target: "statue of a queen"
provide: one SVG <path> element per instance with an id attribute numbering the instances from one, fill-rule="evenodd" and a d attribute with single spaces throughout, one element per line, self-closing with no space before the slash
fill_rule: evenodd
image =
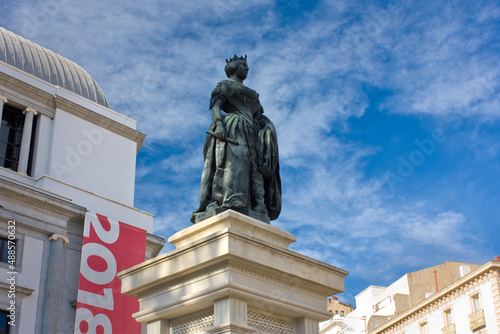
<path id="1" fill-rule="evenodd" d="M 208 131 L 203 150 L 204 158 L 204 165 L 201 182 L 200 197 L 200 207 L 191 215 L 191 222 L 197 223 L 228 209 L 237 211 L 267 223 L 278 218 L 281 210 L 281 183 L 279 171 L 279 161 L 276 129 L 271 121 L 266 117 L 257 92 L 245 86 L 243 82 L 247 77 L 248 71 L 247 56 L 239 57 L 235 56 L 226 62 L 225 71 L 228 79 L 218 83 L 211 95 L 210 108 L 213 120 Z"/>

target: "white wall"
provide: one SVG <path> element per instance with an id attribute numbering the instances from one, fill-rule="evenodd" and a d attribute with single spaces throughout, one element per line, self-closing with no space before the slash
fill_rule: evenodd
<path id="1" fill-rule="evenodd" d="M 53 127 L 52 149 L 48 174 L 55 178 L 133 207 L 135 177 L 135 169 L 137 144 L 132 141 L 70 114 L 60 109 L 56 109 Z"/>
<path id="2" fill-rule="evenodd" d="M 386 287 L 370 286 L 355 297 L 356 301 L 356 308 L 355 310 L 358 316 L 367 316 L 367 320 L 373 314 L 373 310 L 374 300 L 379 300 L 381 295 L 383 295 L 387 288 Z"/>

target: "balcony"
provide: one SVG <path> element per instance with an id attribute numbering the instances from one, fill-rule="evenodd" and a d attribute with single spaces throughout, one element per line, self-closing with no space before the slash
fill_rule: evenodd
<path id="1" fill-rule="evenodd" d="M 451 324 L 441 329 L 441 334 L 456 334 L 456 328 L 454 323 Z"/>
<path id="2" fill-rule="evenodd" d="M 469 315 L 470 330 L 473 331 L 485 326 L 486 326 L 485 318 L 483 309 L 481 309 L 477 311 L 470 314 Z"/>

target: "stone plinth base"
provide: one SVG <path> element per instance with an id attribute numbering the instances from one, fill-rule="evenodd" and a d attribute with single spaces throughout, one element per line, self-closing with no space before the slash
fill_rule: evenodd
<path id="1" fill-rule="evenodd" d="M 319 332 L 318 324 L 332 316 L 326 309 L 326 297 L 343 291 L 343 281 L 348 272 L 294 252 L 288 249 L 289 244 L 296 240 L 295 236 L 285 231 L 236 212 L 229 210 L 176 233 L 169 239 L 178 249 L 157 257 L 119 273 L 122 284 L 122 293 L 139 298 L 141 310 L 133 315 L 137 321 L 148 324 L 148 334 L 208 333 L 212 334 L 233 333 L 256 333 L 310 334 Z"/>

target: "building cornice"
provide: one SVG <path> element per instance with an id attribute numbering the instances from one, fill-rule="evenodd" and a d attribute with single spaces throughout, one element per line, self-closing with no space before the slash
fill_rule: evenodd
<path id="1" fill-rule="evenodd" d="M 41 83 L 41 87 L 37 87 L 4 72 L 0 72 L 0 87 L 4 88 L 0 93 L 12 102 L 16 102 L 22 104 L 27 102 L 27 100 L 33 101 L 26 107 L 31 107 L 43 114 L 51 118 L 55 117 L 56 108 L 62 110 L 103 128 L 133 141 L 137 143 L 137 151 L 138 153 L 145 139 L 146 135 L 117 121 L 100 114 L 84 106 L 74 102 L 58 93 L 60 91 L 66 93 L 63 95 L 73 96 L 77 99 L 85 99 L 63 88 L 54 86 L 44 81 Z M 135 121 L 110 109 L 89 100 L 85 100 L 87 104 L 94 105 L 98 108 L 106 111 L 129 122 L 135 123 Z M 41 80 L 27 73 L 22 74 L 37 82 Z M 17 69 L 7 64 L 1 64 L 15 71 L 20 72 Z M 53 92 L 49 92 L 43 89 L 42 86 L 50 87 Z"/>
<path id="2" fill-rule="evenodd" d="M 55 107 L 87 121 L 100 127 L 129 139 L 137 143 L 137 154 L 145 139 L 146 135 L 138 131 L 113 120 L 105 117 L 96 112 L 81 106 L 60 96 L 54 95 Z"/>
<path id="3" fill-rule="evenodd" d="M 16 285 L 15 288 L 15 293 L 24 296 L 28 296 L 32 294 L 35 290 L 30 288 L 27 288 L 22 286 Z M 11 287 L 12 286 L 8 283 L 4 282 L 0 282 L 0 291 L 4 290 L 6 294 L 10 291 Z"/>
<path id="4" fill-rule="evenodd" d="M 0 198 L 2 202 L 0 213 L 9 219 L 16 220 L 20 225 L 29 224 L 33 228 L 52 233 L 58 233 L 66 236 L 68 221 L 81 218 L 83 221 L 83 216 L 88 209 L 73 203 L 69 199 L 34 186 L 9 178 L 4 175 L 0 175 Z M 21 212 L 18 208 L 22 208 Z"/>

